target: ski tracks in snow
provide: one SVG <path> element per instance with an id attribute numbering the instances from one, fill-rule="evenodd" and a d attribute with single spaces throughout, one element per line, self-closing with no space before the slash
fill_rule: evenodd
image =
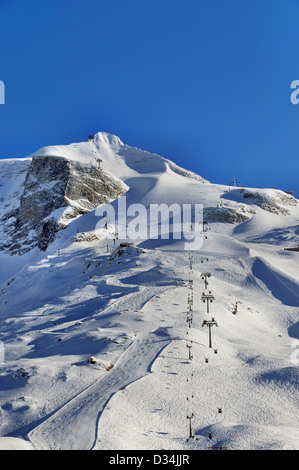
<path id="1" fill-rule="evenodd" d="M 89 450 L 93 448 L 97 441 L 98 429 L 101 414 L 110 398 L 117 392 L 133 382 L 145 376 L 150 370 L 151 365 L 164 348 L 171 342 L 170 338 L 161 336 L 161 329 L 156 332 L 150 332 L 141 334 L 127 349 L 120 357 L 113 368 L 107 374 L 74 398 L 43 423 L 29 433 L 29 440 L 39 449 L 60 449 Z"/>

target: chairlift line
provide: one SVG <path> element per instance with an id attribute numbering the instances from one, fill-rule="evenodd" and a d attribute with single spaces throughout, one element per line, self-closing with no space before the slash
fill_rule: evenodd
<path id="1" fill-rule="evenodd" d="M 202 324 L 202 327 L 207 326 L 209 329 L 209 348 L 212 348 L 212 341 L 211 330 L 213 326 L 217 326 L 218 328 L 218 324 L 214 317 L 210 320 L 204 320 Z"/>
<path id="2" fill-rule="evenodd" d="M 213 295 L 212 296 L 211 291 L 209 291 L 209 294 L 207 294 L 203 292 L 202 295 L 201 299 L 203 302 L 204 304 L 206 301 L 207 305 L 207 313 L 209 313 L 209 306 L 210 302 L 212 303 L 215 299 Z"/>

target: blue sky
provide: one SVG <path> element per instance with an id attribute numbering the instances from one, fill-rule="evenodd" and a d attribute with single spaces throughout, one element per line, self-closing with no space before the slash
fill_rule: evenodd
<path id="1" fill-rule="evenodd" d="M 0 106 L 0 158 L 23 157 L 46 145 L 71 143 L 86 140 L 89 134 L 101 131 L 116 134 L 127 144 L 157 153 L 186 168 L 194 170 L 212 182 L 225 184 L 235 177 L 248 187 L 275 187 L 294 191 L 299 198 L 299 107 L 290 102 L 291 81 L 299 79 L 299 0 L 84 0 L 0 0 L 0 78 L 5 84 L 5 104 Z"/>

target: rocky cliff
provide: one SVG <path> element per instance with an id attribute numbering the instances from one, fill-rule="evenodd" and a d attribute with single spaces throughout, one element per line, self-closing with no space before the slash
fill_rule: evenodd
<path id="1" fill-rule="evenodd" d="M 75 161 L 57 156 L 34 155 L 32 159 L 22 186 L 24 190 L 16 194 L 11 210 L 7 210 L 0 220 L 2 228 L 2 235 L 0 243 L 0 250 L 13 254 L 21 254 L 28 251 L 37 246 L 41 250 L 45 250 L 49 244 L 54 240 L 57 232 L 66 226 L 77 217 L 90 211 L 99 205 L 114 200 L 127 192 L 129 188 L 117 178 L 110 175 L 100 167 L 100 163 L 94 164 Z"/>

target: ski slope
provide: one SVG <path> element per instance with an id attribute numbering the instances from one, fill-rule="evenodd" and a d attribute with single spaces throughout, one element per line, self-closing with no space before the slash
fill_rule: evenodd
<path id="1" fill-rule="evenodd" d="M 298 362 L 297 357 L 299 294 L 298 253 L 283 250 L 298 242 L 299 209 L 297 204 L 284 199 L 281 191 L 249 189 L 250 194 L 259 194 L 262 199 L 243 196 L 238 189 L 211 183 L 161 157 L 126 146 L 117 137 L 102 133 L 96 135 L 95 142 L 43 148 L 37 155 L 54 155 L 86 162 L 101 157 L 103 169 L 128 184 L 127 204 L 139 203 L 148 208 L 150 204 L 197 203 L 216 210 L 222 197 L 222 209 L 247 215 L 248 220 L 238 223 L 209 221 L 201 249 L 189 252 L 182 240 L 143 239 L 122 250 L 103 229 L 94 240 L 91 236 L 98 221 L 96 210 L 77 218 L 66 227 L 44 253 L 35 249 L 20 257 L 1 254 L 0 339 L 5 344 L 5 363 L 0 365 L 0 448 L 101 450 L 190 449 L 204 450 L 214 446 L 235 450 L 286 450 L 299 448 L 298 413 Z M 207 291 L 211 291 L 215 298 L 209 313 L 201 298 L 205 288 L 201 274 L 208 271 L 211 275 Z M 218 322 L 212 329 L 212 349 L 208 344 L 208 329 L 201 324 L 213 316 Z M 188 326 L 188 298 L 193 294 L 192 325 Z M 191 412 L 193 437 L 189 439 L 189 419 Z M 189 361 L 187 345 L 192 345 L 193 358 Z M 267 210 L 261 207 L 260 200 L 270 205 Z"/>

